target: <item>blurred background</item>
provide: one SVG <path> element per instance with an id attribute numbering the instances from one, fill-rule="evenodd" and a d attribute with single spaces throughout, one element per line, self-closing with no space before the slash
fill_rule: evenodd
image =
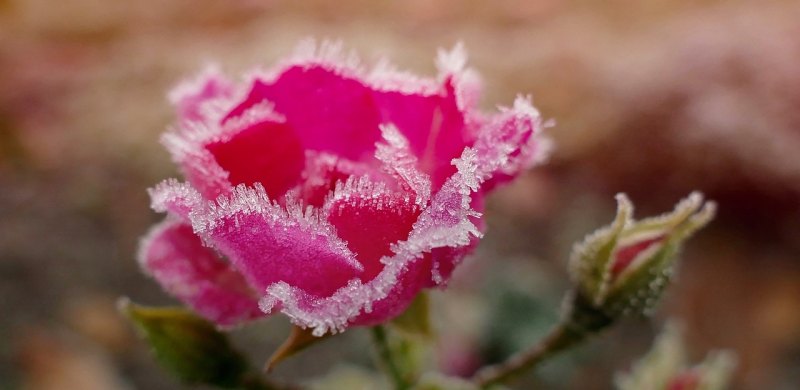
<path id="1" fill-rule="evenodd" d="M 720 217 L 686 246 L 677 279 L 653 320 L 628 320 L 585 347 L 556 359 L 522 382 L 518 388 L 611 389 L 613 373 L 625 369 L 647 349 L 666 318 L 677 318 L 686 325 L 690 352 L 697 361 L 711 349 L 728 348 L 740 354 L 735 389 L 795 389 L 800 380 L 800 1 L 670 0 L 395 1 L 144 0 L 133 2 L 90 0 L 0 0 L 0 389 L 187 389 L 161 370 L 115 311 L 114 302 L 122 294 L 147 305 L 174 302 L 139 272 L 134 256 L 139 237 L 161 217 L 150 210 L 145 188 L 178 173 L 157 138 L 174 119 L 164 93 L 179 80 L 214 61 L 232 76 L 257 64 L 271 64 L 306 36 L 340 39 L 369 63 L 385 55 L 402 68 L 433 76 L 435 49 L 463 41 L 484 81 L 483 107 L 511 104 L 517 93 L 531 94 L 544 116 L 558 122 L 549 132 L 558 145 L 550 161 L 492 195 L 487 212 L 489 231 L 477 252 L 457 273 L 450 289 L 433 296 L 440 339 L 431 361 L 450 373 L 467 375 L 481 363 L 497 361 L 539 337 L 556 319 L 561 296 L 568 287 L 565 266 L 572 243 L 613 218 L 615 192 L 628 192 L 641 216 L 664 212 L 694 188 L 720 203 Z M 365 332 L 354 329 L 278 366 L 275 378 L 293 380 L 325 375 L 358 376 L 371 369 Z M 236 332 L 235 341 L 260 365 L 284 337 L 289 327 L 285 318 L 275 317 Z"/>

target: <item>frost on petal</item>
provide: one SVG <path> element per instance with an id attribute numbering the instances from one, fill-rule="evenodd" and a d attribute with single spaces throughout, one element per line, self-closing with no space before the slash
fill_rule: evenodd
<path id="1" fill-rule="evenodd" d="M 264 102 L 253 106 L 237 117 L 228 119 L 224 125 L 195 122 L 186 123 L 164 135 L 162 141 L 183 170 L 189 182 L 207 199 L 213 199 L 230 191 L 231 187 L 240 184 L 252 185 L 258 182 L 265 187 L 270 195 L 277 198 L 298 182 L 304 163 L 304 153 L 294 130 L 285 123 L 285 118 L 275 112 L 271 104 Z"/>
<path id="2" fill-rule="evenodd" d="M 409 191 L 413 192 L 416 204 L 422 206 L 427 205 L 431 195 L 431 181 L 429 176 L 418 169 L 418 159 L 410 151 L 407 139 L 392 125 L 382 125 L 381 129 L 384 142 L 377 144 L 376 158 L 382 162 L 386 171 L 402 183 L 405 191 Z"/>
<path id="3" fill-rule="evenodd" d="M 185 183 L 181 183 L 174 179 L 168 179 L 148 190 L 151 200 L 151 207 L 158 212 L 166 212 L 187 222 L 189 214 L 193 208 L 199 205 L 202 200 L 201 195 L 192 187 Z"/>
<path id="4" fill-rule="evenodd" d="M 171 90 L 168 96 L 170 101 L 176 108 L 178 117 L 181 122 L 186 121 L 201 121 L 209 119 L 206 111 L 208 103 L 216 100 L 230 97 L 234 93 L 234 88 L 230 81 L 222 75 L 218 68 L 212 65 L 207 67 L 203 72 L 191 79 L 183 82 Z"/>
<path id="5" fill-rule="evenodd" d="M 445 180 L 455 172 L 450 160 L 459 156 L 464 147 L 473 141 L 472 136 L 466 129 L 464 114 L 458 107 L 453 85 L 447 82 L 438 94 L 410 94 L 389 90 L 375 92 L 375 99 L 381 114 L 382 123 L 392 123 L 408 141 L 411 150 L 419 160 L 419 169 L 431 176 L 434 188 L 440 187 Z"/>
<path id="6" fill-rule="evenodd" d="M 484 191 L 488 191 L 496 185 L 509 180 L 524 170 L 545 159 L 549 148 L 549 141 L 541 135 L 542 126 L 540 114 L 531 104 L 528 98 L 518 97 L 512 108 L 501 108 L 501 112 L 487 121 L 482 128 L 475 143 L 475 147 L 482 170 L 488 181 L 484 186 Z"/>
<path id="7" fill-rule="evenodd" d="M 207 242 L 226 256 L 257 290 L 261 292 L 274 283 L 284 282 L 302 289 L 312 295 L 322 297 L 328 296 L 362 272 L 363 267 L 357 262 L 345 243 L 336 236 L 332 227 L 318 216 L 314 210 L 303 211 L 298 204 L 279 205 L 269 200 L 263 187 L 257 184 L 252 188 L 241 186 L 235 187 L 230 196 L 223 196 L 191 214 L 192 226 Z"/>
<path id="8" fill-rule="evenodd" d="M 304 170 L 301 174 L 301 182 L 299 190 L 299 196 L 307 206 L 321 207 L 328 196 L 333 194 L 337 182 L 345 183 L 350 176 L 369 176 L 377 180 L 380 173 L 368 165 L 349 160 L 327 153 L 306 151 L 306 161 Z"/>
<path id="9" fill-rule="evenodd" d="M 295 129 L 302 145 L 306 149 L 329 152 L 351 160 L 358 161 L 370 158 L 373 153 L 375 143 L 380 137 L 378 126 L 380 120 L 371 89 L 363 81 L 342 74 L 322 64 L 309 64 L 289 66 L 281 71 L 273 80 L 268 77 L 256 78 L 246 100 L 231 111 L 230 116 L 235 116 L 255 103 L 265 100 L 272 102 L 276 110 L 285 116 L 288 124 Z"/>
<path id="10" fill-rule="evenodd" d="M 205 125 L 196 123 L 188 125 L 185 129 L 169 131 L 162 136 L 161 141 L 170 153 L 174 161 L 179 164 L 188 182 L 206 199 L 211 199 L 229 191 L 230 185 L 227 180 L 227 172 L 222 169 L 208 150 L 202 147 L 198 134 L 211 133 Z"/>
<path id="11" fill-rule="evenodd" d="M 267 290 L 268 295 L 261 299 L 262 310 L 270 310 L 280 304 L 282 312 L 291 318 L 294 323 L 304 327 L 313 327 L 315 335 L 320 336 L 328 332 L 343 331 L 349 324 L 356 325 L 372 324 L 391 318 L 404 310 L 417 294 L 431 279 L 430 253 L 438 248 L 456 248 L 470 246 L 474 237 L 480 237 L 481 233 L 472 221 L 480 215 L 471 207 L 472 196 L 478 188 L 479 180 L 473 169 L 463 169 L 474 165 L 475 154 L 465 153 L 461 159 L 470 160 L 460 165 L 459 171 L 446 181 L 430 202 L 430 206 L 421 212 L 407 239 L 391 245 L 392 255 L 381 258 L 384 267 L 376 277 L 365 283 L 358 279 L 353 280 L 329 297 L 317 298 L 300 289 L 285 283 L 276 283 Z M 465 252 L 451 251 L 452 256 L 463 256 Z M 450 262 L 458 259 L 445 259 Z"/>
<path id="12" fill-rule="evenodd" d="M 290 188 L 296 185 L 300 178 L 300 173 L 304 165 L 304 153 L 294 130 L 284 123 L 268 121 L 259 121 L 246 126 L 228 138 L 210 143 L 205 147 L 213 155 L 216 161 L 228 174 L 228 180 L 232 186 L 240 184 L 251 185 L 257 183 L 261 183 L 271 197 L 276 198 L 282 195 Z"/>
<path id="13" fill-rule="evenodd" d="M 385 186 L 370 181 L 368 177 L 352 177 L 347 181 L 339 186 L 325 208 L 330 223 L 334 226 L 339 237 L 344 240 L 364 268 L 364 272 L 359 277 L 364 282 L 371 281 L 385 266 L 380 262 L 381 257 L 392 255 L 390 246 L 407 238 L 421 210 L 414 200 L 415 195 L 405 192 L 388 191 Z"/>
<path id="14" fill-rule="evenodd" d="M 206 318 L 222 326 L 229 326 L 264 315 L 258 308 L 256 296 L 240 274 L 208 248 L 203 245 L 200 239 L 193 232 L 191 226 L 178 222 L 167 221 L 155 226 L 142 241 L 139 254 L 139 262 L 144 271 L 158 281 L 166 290 Z"/>

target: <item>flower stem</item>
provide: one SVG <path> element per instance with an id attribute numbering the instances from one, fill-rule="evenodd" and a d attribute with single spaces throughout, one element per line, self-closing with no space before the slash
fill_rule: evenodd
<path id="1" fill-rule="evenodd" d="M 576 336 L 564 323 L 560 323 L 543 339 L 531 348 L 520 352 L 512 356 L 504 362 L 483 368 L 477 372 L 473 379 L 476 384 L 482 388 L 487 388 L 493 385 L 498 384 L 517 376 L 533 368 L 543 361 L 555 354 L 566 349 L 582 340 L 582 338 Z"/>
<path id="2" fill-rule="evenodd" d="M 557 354 L 581 343 L 590 336 L 606 328 L 614 322 L 614 320 L 591 306 L 587 300 L 580 294 L 572 294 L 568 298 L 571 302 L 567 310 L 565 319 L 554 327 L 546 337 L 530 348 L 517 353 L 501 363 L 480 369 L 473 378 L 473 382 L 483 389 L 505 382 L 535 367 L 540 363 Z"/>
<path id="3" fill-rule="evenodd" d="M 379 362 L 379 366 L 386 372 L 393 384 L 395 390 L 404 390 L 408 389 L 412 386 L 404 376 L 400 368 L 389 343 L 388 336 L 386 330 L 383 326 L 379 325 L 371 328 L 371 332 L 372 340 L 376 350 Z"/>

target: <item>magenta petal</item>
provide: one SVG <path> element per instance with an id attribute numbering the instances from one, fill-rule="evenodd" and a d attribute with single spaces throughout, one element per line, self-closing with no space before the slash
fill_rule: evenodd
<path id="1" fill-rule="evenodd" d="M 216 161 L 228 174 L 228 180 L 231 185 L 261 183 L 271 198 L 276 199 L 298 183 L 304 164 L 304 153 L 296 134 L 286 123 L 263 120 L 248 125 L 226 139 L 210 143 L 206 147 L 214 157 Z"/>
<path id="2" fill-rule="evenodd" d="M 372 156 L 375 142 L 379 139 L 380 133 L 378 127 L 380 122 L 371 89 L 360 80 L 342 75 L 324 65 L 293 65 L 285 69 L 273 80 L 256 79 L 246 101 L 232 111 L 230 115 L 235 115 L 255 103 L 266 100 L 274 104 L 276 110 L 285 116 L 289 125 L 295 129 L 304 147 L 308 149 L 329 152 L 351 160 L 358 161 Z"/>
<path id="3" fill-rule="evenodd" d="M 550 148 L 549 140 L 541 135 L 543 125 L 539 113 L 531 104 L 528 98 L 519 97 L 515 100 L 513 108 L 503 108 L 500 113 L 489 119 L 482 128 L 474 147 L 477 153 L 478 162 L 487 182 L 483 186 L 483 191 L 488 191 L 496 185 L 511 179 L 522 171 L 542 161 L 546 158 Z"/>
<path id="4" fill-rule="evenodd" d="M 321 297 L 328 296 L 361 273 L 363 269 L 343 241 L 336 236 L 333 228 L 313 211 L 305 212 L 296 204 L 288 204 L 284 207 L 270 201 L 263 187 L 257 184 L 252 188 L 237 186 L 228 197 L 220 197 L 217 201 L 191 214 L 193 226 L 208 242 L 224 254 L 259 292 L 263 292 L 271 285 L 278 282 L 284 282 L 301 289 L 310 294 Z"/>
<path id="5" fill-rule="evenodd" d="M 375 99 L 381 112 L 382 122 L 394 124 L 409 142 L 411 151 L 419 158 L 419 169 L 432 177 L 434 188 L 438 188 L 455 170 L 451 164 L 451 160 L 459 156 L 464 147 L 473 141 L 466 130 L 464 115 L 458 107 L 453 87 L 448 83 L 440 95 L 413 95 L 393 91 L 377 92 Z"/>
<path id="6" fill-rule="evenodd" d="M 365 282 L 372 280 L 383 268 L 380 258 L 392 254 L 391 245 L 406 239 L 421 210 L 414 200 L 414 194 L 388 191 L 384 186 L 369 181 L 367 177 L 352 178 L 339 188 L 326 206 L 329 222 L 336 228 L 337 236 L 344 240 L 364 268 L 364 272 L 359 277 Z"/>
<path id="7" fill-rule="evenodd" d="M 304 170 L 301 175 L 302 182 L 298 189 L 300 197 L 306 205 L 321 207 L 328 196 L 332 194 L 337 182 L 345 182 L 350 176 L 375 176 L 376 180 L 380 173 L 368 165 L 351 161 L 326 153 L 307 151 L 306 156 L 306 161 Z"/>
<path id="8" fill-rule="evenodd" d="M 167 212 L 185 222 L 189 223 L 189 214 L 193 208 L 199 206 L 202 201 L 201 195 L 192 187 L 185 183 L 181 183 L 174 179 L 168 179 L 148 190 L 151 200 L 151 206 L 155 211 L 162 212 Z"/>
<path id="9" fill-rule="evenodd" d="M 287 283 L 276 283 L 267 289 L 267 295 L 259 302 L 263 310 L 268 311 L 281 306 L 281 311 L 292 319 L 295 324 L 314 328 L 315 335 L 344 330 L 350 324 L 371 324 L 390 319 L 404 310 L 423 286 L 431 280 L 431 267 L 428 254 L 436 248 L 452 247 L 457 248 L 471 245 L 473 237 L 480 237 L 481 233 L 471 220 L 479 215 L 471 206 L 471 195 L 479 188 L 480 178 L 475 175 L 474 154 L 464 153 L 464 162 L 458 164 L 458 172 L 445 182 L 440 190 L 433 197 L 428 208 L 424 209 L 414 224 L 408 239 L 394 244 L 391 249 L 394 255 L 381 258 L 384 267 L 376 277 L 365 283 L 358 279 L 351 280 L 346 286 L 338 290 L 331 297 L 319 298 Z M 464 256 L 464 251 L 452 251 L 452 256 Z"/>
<path id="10" fill-rule="evenodd" d="M 166 221 L 155 226 L 143 240 L 140 247 L 139 260 L 143 270 L 159 282 L 163 288 L 206 318 L 222 326 L 230 326 L 264 315 L 258 308 L 256 296 L 240 274 L 223 261 L 211 250 L 205 247 L 189 225 L 173 221 Z"/>

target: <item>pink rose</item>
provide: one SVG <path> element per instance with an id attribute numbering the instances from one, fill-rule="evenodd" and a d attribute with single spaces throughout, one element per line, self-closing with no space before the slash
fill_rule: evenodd
<path id="1" fill-rule="evenodd" d="M 172 294 L 206 318 L 224 327 L 280 311 L 301 327 L 313 327 L 315 336 L 344 330 L 349 325 L 376 325 L 401 313 L 422 289 L 445 285 L 455 267 L 481 238 L 483 196 L 498 183 L 508 180 L 544 157 L 540 117 L 527 99 L 519 97 L 513 106 L 488 115 L 476 109 L 480 85 L 474 72 L 465 67 L 466 56 L 461 46 L 438 55 L 438 79 L 422 78 L 395 70 L 382 62 L 369 72 L 334 44 L 302 43 L 295 54 L 269 71 L 254 72 L 241 83 L 233 83 L 213 69 L 179 86 L 169 95 L 178 112 L 179 122 L 161 138 L 188 181 L 183 184 L 171 178 L 150 190 L 153 209 L 168 214 L 167 220 L 154 227 L 142 242 L 139 257 L 142 268 Z"/>

